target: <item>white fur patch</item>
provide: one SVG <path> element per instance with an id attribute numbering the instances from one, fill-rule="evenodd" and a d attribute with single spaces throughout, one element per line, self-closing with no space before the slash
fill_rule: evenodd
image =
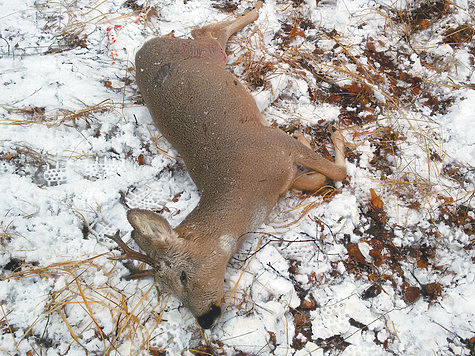
<path id="1" fill-rule="evenodd" d="M 228 234 L 224 234 L 219 237 L 219 243 L 221 248 L 225 253 L 230 255 L 234 252 L 236 245 L 236 240 L 234 236 Z"/>

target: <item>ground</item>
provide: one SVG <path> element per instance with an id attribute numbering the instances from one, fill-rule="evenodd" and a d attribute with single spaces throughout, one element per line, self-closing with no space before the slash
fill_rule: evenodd
<path id="1" fill-rule="evenodd" d="M 220 322 L 210 331 L 203 332 L 189 312 L 151 280 L 125 281 L 126 267 L 111 258 L 119 254 L 117 246 L 103 235 L 119 231 L 133 248 L 125 211 L 135 207 L 155 210 L 176 226 L 196 205 L 200 197 L 178 155 L 154 127 L 134 81 L 134 54 L 145 40 L 155 35 L 189 38 L 192 28 L 242 14 L 253 2 L 193 0 L 34 1 L 22 0 L 0 2 L 0 353 L 26 355 L 146 354 L 291 355 L 471 355 L 475 354 L 474 253 L 475 64 L 474 25 L 475 5 L 472 1 L 266 0 L 258 20 L 233 37 L 228 47 L 228 68 L 249 88 L 268 122 L 285 130 L 300 129 L 318 151 L 331 159 L 333 149 L 325 129 L 334 122 L 346 138 L 348 177 L 342 182 L 328 184 L 317 192 L 288 192 L 255 237 L 247 241 L 231 261 L 226 272 L 226 307 Z"/>

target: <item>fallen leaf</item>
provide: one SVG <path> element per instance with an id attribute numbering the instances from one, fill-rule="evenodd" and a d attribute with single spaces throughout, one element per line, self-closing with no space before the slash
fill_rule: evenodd
<path id="1" fill-rule="evenodd" d="M 332 104 L 341 100 L 342 98 L 341 96 L 333 93 L 331 93 L 328 99 L 329 103 Z"/>
<path id="2" fill-rule="evenodd" d="M 312 298 L 314 297 L 306 298 L 302 300 L 301 299 L 300 308 L 310 310 L 315 310 L 317 306 L 317 304 L 314 298 Z"/>
<path id="3" fill-rule="evenodd" d="M 373 264 L 378 267 L 382 265 L 383 259 L 382 255 L 380 250 L 375 249 L 371 249 L 369 253 L 369 254 L 373 259 Z"/>
<path id="4" fill-rule="evenodd" d="M 445 201 L 441 204 L 444 205 L 449 205 L 453 203 L 454 203 L 454 201 L 453 197 L 447 197 L 442 195 L 438 195 L 438 198 L 442 200 L 443 200 Z"/>
<path id="5" fill-rule="evenodd" d="M 415 95 L 418 95 L 420 92 L 421 91 L 420 87 L 415 87 L 411 89 L 411 93 Z"/>
<path id="6" fill-rule="evenodd" d="M 368 50 L 372 52 L 376 52 L 376 51 L 375 47 L 374 42 L 370 41 L 372 42 L 367 42 L 366 46 Z"/>
<path id="7" fill-rule="evenodd" d="M 348 321 L 350 325 L 351 325 L 362 330 L 362 331 L 366 331 L 368 330 L 368 326 L 367 325 L 352 318 L 351 317 Z"/>
<path id="8" fill-rule="evenodd" d="M 297 26 L 294 26 L 291 31 L 289 35 L 290 40 L 292 41 L 298 36 L 304 37 L 305 39 L 305 32 L 301 30 L 298 30 Z"/>
<path id="9" fill-rule="evenodd" d="M 365 265 L 369 265 L 366 261 L 357 244 L 354 244 L 350 243 L 345 246 L 348 252 L 349 258 L 350 261 L 354 261 L 361 264 Z"/>
<path id="10" fill-rule="evenodd" d="M 308 314 L 310 313 L 297 312 L 294 316 L 294 322 L 296 326 L 307 326 L 310 324 L 311 326 L 311 321 Z"/>
<path id="11" fill-rule="evenodd" d="M 356 84 L 346 84 L 348 85 L 344 85 L 344 89 L 348 91 L 350 95 L 351 94 L 356 95 L 361 93 L 364 92 L 364 87 L 360 86 Z"/>
<path id="12" fill-rule="evenodd" d="M 417 201 L 410 203 L 408 206 L 409 209 L 418 209 L 421 205 L 421 203 Z"/>
<path id="13" fill-rule="evenodd" d="M 272 350 L 276 348 L 277 340 L 276 341 L 276 336 L 274 332 L 268 331 L 269 337 L 268 343 Z"/>
<path id="14" fill-rule="evenodd" d="M 172 199 L 172 202 L 178 202 L 180 197 L 181 197 L 182 193 L 181 192 L 176 194 L 175 195 Z"/>
<path id="15" fill-rule="evenodd" d="M 378 209 L 382 209 L 383 205 L 383 203 L 379 196 L 376 194 L 373 188 L 370 188 L 371 198 L 371 203 L 374 207 Z"/>
<path id="16" fill-rule="evenodd" d="M 421 29 L 425 29 L 430 25 L 430 21 L 426 19 L 420 19 L 418 23 L 418 27 Z"/>
<path id="17" fill-rule="evenodd" d="M 442 286 L 438 283 L 430 283 L 422 286 L 422 294 L 431 300 L 436 300 L 441 294 L 442 292 Z"/>
<path id="18" fill-rule="evenodd" d="M 420 297 L 421 293 L 420 288 L 412 286 L 408 286 L 404 293 L 404 297 L 407 302 L 412 303 L 416 302 Z"/>
<path id="19" fill-rule="evenodd" d="M 377 274 L 373 273 L 368 275 L 368 280 L 371 282 L 378 280 L 379 276 Z"/>
<path id="20" fill-rule="evenodd" d="M 365 300 L 368 299 L 373 298 L 380 294 L 382 289 L 380 285 L 376 283 L 369 287 L 363 292 L 361 297 Z"/>
<path id="21" fill-rule="evenodd" d="M 417 266 L 420 268 L 422 268 L 427 269 L 428 267 L 428 266 L 427 262 L 426 262 L 421 259 L 420 258 L 417 262 Z"/>

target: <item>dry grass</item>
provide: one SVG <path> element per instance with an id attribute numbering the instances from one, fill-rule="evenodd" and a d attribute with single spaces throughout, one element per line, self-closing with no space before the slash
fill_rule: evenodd
<path id="1" fill-rule="evenodd" d="M 45 108 L 39 107 L 15 107 L 1 106 L 9 115 L 14 114 L 21 117 L 8 117 L 0 120 L 0 124 L 24 126 L 35 124 L 43 125 L 47 127 L 51 127 L 63 125 L 68 126 L 75 126 L 79 120 L 89 121 L 97 114 L 105 113 L 112 110 L 115 105 L 109 98 L 96 104 L 91 105 L 87 105 L 83 108 L 75 111 L 67 110 L 60 110 L 56 113 L 52 114 L 47 113 Z"/>
<path id="2" fill-rule="evenodd" d="M 37 353 L 42 348 L 41 343 L 47 343 L 48 337 L 47 322 L 42 337 L 38 337 L 34 331 L 43 321 L 52 319 L 63 322 L 70 335 L 70 342 L 78 344 L 87 352 L 87 348 L 82 344 L 87 341 L 82 335 L 87 331 L 93 330 L 95 335 L 102 343 L 102 354 L 109 354 L 126 340 L 131 340 L 142 345 L 134 344 L 140 349 L 148 349 L 153 332 L 161 321 L 163 308 L 158 302 L 150 298 L 150 293 L 156 286 L 152 283 L 146 290 L 137 289 L 135 293 L 131 295 L 108 284 L 97 285 L 93 282 L 94 276 L 98 271 L 103 269 L 101 260 L 105 254 L 101 254 L 84 260 L 60 262 L 45 266 L 22 265 L 17 272 L 0 276 L 1 279 L 15 280 L 26 279 L 47 279 L 56 281 L 60 287 L 53 288 L 47 298 L 44 308 L 44 313 L 31 322 L 30 326 L 21 337 L 13 336 L 15 344 L 19 345 L 32 335 L 39 339 Z M 105 333 L 104 328 L 104 310 L 110 311 L 110 322 L 115 326 L 113 331 Z M 12 330 L 8 324 L 7 313 L 2 305 L 3 321 Z M 114 269 L 104 272 L 104 277 L 109 277 Z M 83 314 L 79 322 L 78 313 Z"/>

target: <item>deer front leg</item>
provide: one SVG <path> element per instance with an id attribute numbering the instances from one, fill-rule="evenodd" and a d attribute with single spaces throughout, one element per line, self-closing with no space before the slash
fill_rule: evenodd
<path id="1" fill-rule="evenodd" d="M 296 142 L 296 148 L 297 154 L 295 162 L 316 171 L 313 173 L 302 175 L 296 178 L 292 184 L 291 188 L 303 190 L 315 190 L 321 187 L 324 183 L 326 177 L 336 181 L 342 181 L 346 176 L 346 167 L 344 151 L 344 139 L 340 132 L 333 126 L 331 126 L 331 138 L 335 148 L 335 162 L 331 162 L 309 148 L 307 144 L 301 142 L 301 138 L 297 137 L 299 142 Z"/>

